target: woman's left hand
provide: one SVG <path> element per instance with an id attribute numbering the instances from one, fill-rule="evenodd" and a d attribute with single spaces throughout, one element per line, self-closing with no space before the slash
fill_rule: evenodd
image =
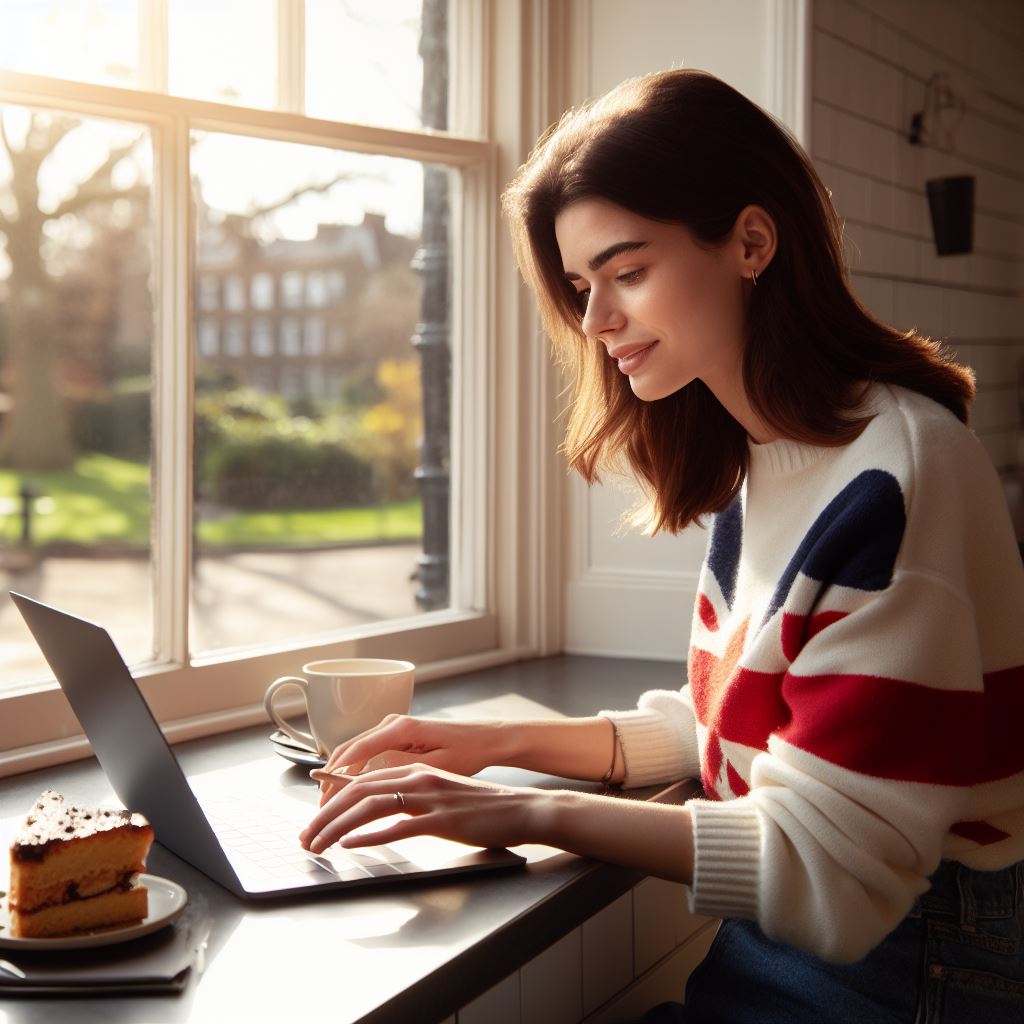
<path id="1" fill-rule="evenodd" d="M 353 778 L 324 805 L 299 837 L 302 847 L 318 855 L 335 843 L 347 848 L 374 846 L 418 835 L 432 835 L 485 848 L 495 848 L 535 841 L 537 812 L 550 794 L 542 790 L 506 787 L 419 764 L 367 772 Z M 382 829 L 352 836 L 354 829 L 400 812 L 407 816 Z"/>

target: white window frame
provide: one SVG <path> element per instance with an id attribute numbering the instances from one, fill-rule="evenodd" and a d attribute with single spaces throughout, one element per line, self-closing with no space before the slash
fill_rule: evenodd
<path id="1" fill-rule="evenodd" d="M 132 668 L 152 709 L 171 740 L 183 740 L 265 721 L 261 695 L 270 680 L 320 656 L 402 656 L 418 663 L 417 682 L 561 650 L 561 495 L 565 470 L 556 453 L 559 384 L 531 302 L 522 287 L 497 205 L 500 190 L 569 96 L 559 47 L 586 15 L 583 0 L 565 6 L 554 0 L 450 0 L 452 81 L 479 82 L 479 89 L 453 89 L 452 122 L 461 133 L 413 132 L 308 118 L 300 113 L 302 76 L 293 67 L 280 77 L 282 109 L 269 111 L 0 71 L 0 102 L 54 108 L 89 116 L 132 120 L 151 128 L 154 140 L 156 302 L 154 360 L 154 422 L 164 442 L 154 468 L 154 520 L 167 527 L 154 533 L 152 555 L 155 573 L 155 660 Z M 347 630 L 328 640 L 195 658 L 188 651 L 191 494 L 180 482 L 191 479 L 193 333 L 189 142 L 192 129 L 255 136 L 428 161 L 458 169 L 462 195 L 453 205 L 452 249 L 459 280 L 452 297 L 453 397 L 451 433 L 452 494 L 451 535 L 453 608 Z M 6 688 L 0 695 L 0 777 L 89 755 L 89 748 L 58 686 L 52 681 Z M 145 80 L 152 89 L 166 82 L 166 55 L 142 50 Z M 288 37 L 302 39 L 298 0 L 280 0 L 279 18 L 290 26 Z M 140 30 L 167 17 L 164 0 L 146 0 Z"/>

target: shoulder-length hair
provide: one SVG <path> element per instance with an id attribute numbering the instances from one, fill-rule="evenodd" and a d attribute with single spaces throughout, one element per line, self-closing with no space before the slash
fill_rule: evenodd
<path id="1" fill-rule="evenodd" d="M 742 375 L 750 403 L 777 434 L 802 442 L 838 447 L 856 438 L 868 421 L 856 411 L 866 385 L 876 382 L 897 384 L 934 398 L 965 422 L 974 391 L 973 374 L 945 353 L 941 345 L 913 331 L 901 332 L 880 322 L 851 294 L 842 249 L 842 229 L 828 193 L 806 155 L 780 124 L 730 86 L 703 71 L 673 70 L 628 80 L 603 97 L 565 115 L 542 138 L 502 195 L 519 266 L 538 301 L 542 323 L 569 378 L 572 398 L 563 448 L 571 465 L 590 482 L 627 462 L 648 498 L 639 519 L 651 530 L 676 532 L 706 514 L 726 508 L 743 482 L 748 458 L 747 435 L 699 378 L 668 397 L 650 403 L 639 400 L 602 346 L 584 336 L 572 286 L 566 280 L 553 226 L 559 212 L 579 199 L 601 198 L 649 219 L 684 225 L 701 245 L 722 245 L 744 207 L 756 203 L 772 217 L 777 229 L 777 251 L 750 293 Z"/>

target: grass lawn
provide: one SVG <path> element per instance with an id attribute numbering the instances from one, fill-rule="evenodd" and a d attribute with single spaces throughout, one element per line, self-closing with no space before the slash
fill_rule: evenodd
<path id="1" fill-rule="evenodd" d="M 199 524 L 199 542 L 213 546 L 228 545 L 275 546 L 295 544 L 370 542 L 384 540 L 418 539 L 422 534 L 422 517 L 419 500 L 370 508 L 356 508 L 333 510 L 301 510 L 236 514 Z"/>
<path id="2" fill-rule="evenodd" d="M 137 547 L 149 545 L 150 518 L 149 465 L 98 454 L 81 455 L 72 471 L 21 473 L 0 469 L 0 499 L 15 498 L 23 477 L 48 500 L 37 502 L 38 513 L 33 517 L 32 530 L 34 543 L 65 542 L 84 544 L 111 543 Z M 213 546 L 276 546 L 345 543 L 418 538 L 422 535 L 422 518 L 419 500 L 370 508 L 233 513 L 198 525 L 199 542 Z M 0 518 L 0 543 L 14 543 L 20 538 L 21 515 L 9 514 Z"/>

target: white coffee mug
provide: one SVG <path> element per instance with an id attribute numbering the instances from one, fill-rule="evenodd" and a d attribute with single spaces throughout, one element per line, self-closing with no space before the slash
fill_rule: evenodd
<path id="1" fill-rule="evenodd" d="M 311 662 L 302 667 L 303 676 L 284 676 L 272 682 L 265 693 L 264 706 L 271 719 L 282 732 L 326 758 L 341 743 L 376 725 L 389 713 L 406 714 L 410 711 L 416 666 L 406 661 L 364 658 L 343 658 Z M 279 691 L 287 686 L 296 686 L 303 690 L 311 732 L 307 733 L 294 727 L 283 718 L 274 706 L 274 699 Z"/>

